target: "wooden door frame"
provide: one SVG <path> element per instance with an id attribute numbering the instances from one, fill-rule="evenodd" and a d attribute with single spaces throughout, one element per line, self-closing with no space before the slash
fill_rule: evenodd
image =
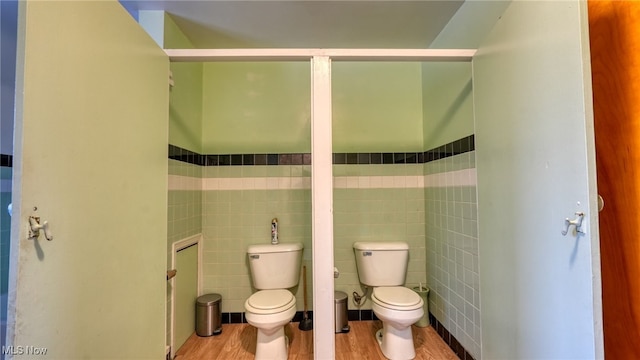
<path id="1" fill-rule="evenodd" d="M 640 222 L 635 209 L 640 198 L 640 170 L 638 166 L 640 161 L 640 127 L 638 123 L 640 108 L 636 105 L 640 99 L 640 88 L 631 85 L 640 81 L 640 71 L 637 66 L 640 62 L 640 41 L 637 35 L 640 30 L 640 3 L 633 1 L 621 1 L 589 0 L 588 4 L 593 94 L 595 138 L 598 191 L 604 198 L 605 205 L 599 216 L 604 340 L 604 352 L 607 359 L 640 358 L 640 304 L 638 294 L 640 290 L 640 260 L 638 240 L 640 236 Z"/>

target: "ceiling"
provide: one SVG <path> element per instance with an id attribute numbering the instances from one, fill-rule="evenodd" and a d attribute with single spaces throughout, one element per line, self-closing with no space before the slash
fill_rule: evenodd
<path id="1" fill-rule="evenodd" d="M 262 0 L 258 1 L 202 1 L 184 0 L 178 1 L 120 0 L 131 13 L 141 10 L 163 10 L 169 13 L 196 48 L 427 48 L 436 37 L 462 4 L 463 0 L 434 1 L 430 0 L 412 1 L 397 0 L 387 1 L 346 1 L 342 0 L 320 1 L 293 0 L 281 1 Z"/>

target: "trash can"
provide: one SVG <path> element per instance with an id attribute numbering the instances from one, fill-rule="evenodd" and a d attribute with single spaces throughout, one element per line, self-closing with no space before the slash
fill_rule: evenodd
<path id="1" fill-rule="evenodd" d="M 421 286 L 419 287 L 413 287 L 413 289 L 422 299 L 424 303 L 423 307 L 424 311 L 424 315 L 423 316 L 415 325 L 419 327 L 428 327 L 429 325 L 429 318 L 428 313 L 429 315 L 428 306 L 428 298 L 429 288 Z"/>
<path id="2" fill-rule="evenodd" d="M 349 332 L 350 328 L 348 324 L 348 303 L 347 305 L 348 298 L 347 294 L 341 291 L 334 291 L 335 307 L 335 317 L 334 321 L 335 329 L 335 333 L 345 333 Z"/>
<path id="3" fill-rule="evenodd" d="M 196 303 L 196 332 L 198 336 L 205 336 L 218 335 L 222 332 L 221 321 L 221 304 L 222 298 L 220 294 L 206 294 L 197 298 Z"/>

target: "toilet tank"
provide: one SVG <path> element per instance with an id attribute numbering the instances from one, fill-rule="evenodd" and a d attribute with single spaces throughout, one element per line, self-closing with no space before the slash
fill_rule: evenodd
<path id="1" fill-rule="evenodd" d="M 358 274 L 361 283 L 368 286 L 400 286 L 404 284 L 408 265 L 409 253 L 409 247 L 407 243 L 403 242 L 357 242 L 353 244 Z"/>
<path id="2" fill-rule="evenodd" d="M 268 244 L 262 245 L 252 245 L 248 247 L 248 259 L 254 287 L 259 290 L 280 289 L 287 289 L 296 286 L 299 280 L 303 247 L 301 243 L 283 243 L 275 245 Z"/>

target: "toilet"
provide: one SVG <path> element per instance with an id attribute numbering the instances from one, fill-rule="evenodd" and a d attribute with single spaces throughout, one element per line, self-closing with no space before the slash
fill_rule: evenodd
<path id="1" fill-rule="evenodd" d="M 403 286 L 405 280 L 409 256 L 409 245 L 404 242 L 357 242 L 353 244 L 358 274 L 361 283 L 374 289 L 371 296 L 373 313 L 382 321 L 383 327 L 375 335 L 382 352 L 386 358 L 394 360 L 412 359 L 416 357 L 412 334 L 411 325 L 421 319 L 424 313 L 423 306 L 423 301 L 417 293 Z"/>
<path id="2" fill-rule="evenodd" d="M 284 326 L 292 320 L 296 312 L 296 298 L 288 289 L 297 285 L 299 280 L 303 247 L 301 243 L 289 243 L 291 244 L 261 245 L 252 245 L 248 247 L 248 259 L 254 287 L 258 290 L 245 301 L 245 318 L 249 324 L 257 328 L 257 339 L 255 359 L 288 359 L 288 341 L 284 332 Z"/>

